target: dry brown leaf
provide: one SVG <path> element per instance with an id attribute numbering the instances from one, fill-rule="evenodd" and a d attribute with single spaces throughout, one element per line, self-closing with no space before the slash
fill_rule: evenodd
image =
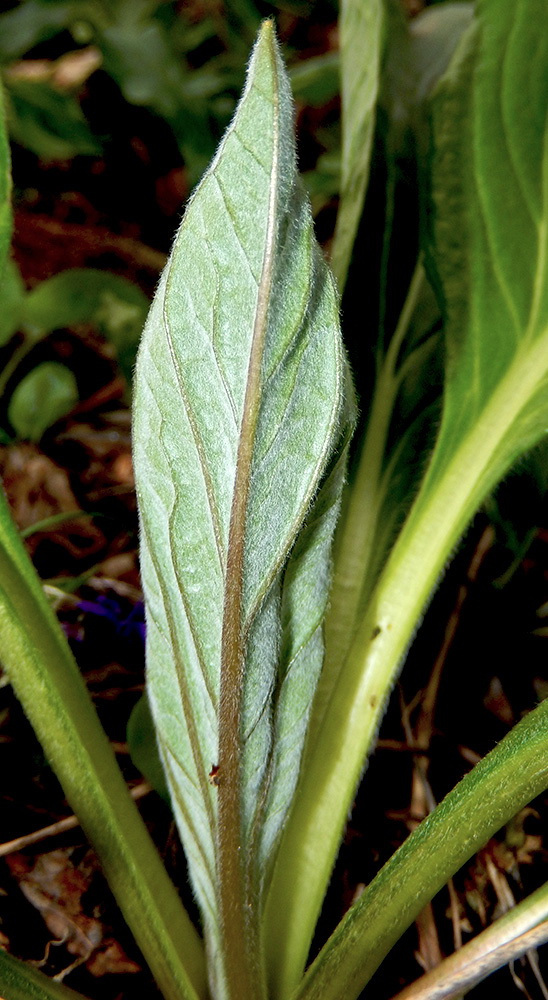
<path id="1" fill-rule="evenodd" d="M 62 943 L 70 954 L 78 960 L 76 964 L 85 964 L 91 974 L 98 976 L 114 972 L 132 973 L 140 971 L 140 967 L 127 956 L 120 944 L 110 936 L 105 937 L 103 925 L 97 917 L 88 915 L 83 909 L 82 900 L 89 888 L 93 869 L 88 856 L 76 867 L 71 860 L 72 848 L 56 850 L 36 857 L 33 861 L 22 854 L 13 854 L 6 859 L 12 874 L 16 879 L 27 900 L 39 911 L 53 938 L 53 943 Z"/>
<path id="2" fill-rule="evenodd" d="M 0 450 L 0 467 L 4 487 L 8 496 L 15 521 L 20 529 L 29 528 L 50 517 L 61 513 L 74 514 L 80 509 L 70 485 L 67 472 L 31 444 L 23 443 Z M 101 550 L 105 544 L 104 535 L 89 517 L 70 520 L 70 524 L 49 533 L 49 538 L 74 556 L 91 555 Z M 39 542 L 40 534 L 29 537 L 28 544 L 31 554 Z"/>

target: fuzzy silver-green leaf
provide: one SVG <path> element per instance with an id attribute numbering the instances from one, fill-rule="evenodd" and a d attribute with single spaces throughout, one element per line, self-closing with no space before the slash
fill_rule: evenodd
<path id="1" fill-rule="evenodd" d="M 334 285 L 315 242 L 310 212 L 296 171 L 291 94 L 270 22 L 260 32 L 241 101 L 216 156 L 188 206 L 147 322 L 138 360 L 135 395 L 135 463 L 141 522 L 141 559 L 147 606 L 147 662 L 149 695 L 161 753 L 212 955 L 237 947 L 238 934 L 260 946 L 249 920 L 258 920 L 261 899 L 297 779 L 310 705 L 323 656 L 322 624 L 330 578 L 330 548 L 344 471 L 344 451 L 351 420 Z M 214 993 L 224 995 L 222 961 L 213 960 Z M 251 989 L 245 973 L 230 989 Z"/>

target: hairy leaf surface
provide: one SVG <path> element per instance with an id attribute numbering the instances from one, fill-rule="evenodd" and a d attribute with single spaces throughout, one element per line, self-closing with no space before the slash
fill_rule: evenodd
<path id="1" fill-rule="evenodd" d="M 7 501 L 0 489 L 0 660 L 78 819 L 100 859 L 107 880 L 166 1000 L 204 1000 L 206 993 L 203 946 L 170 881 L 128 791 L 110 745 L 96 715 L 81 674 L 12 519 Z M 24 995 L 24 976 L 19 962 L 0 967 L 0 990 L 7 1000 Z M 27 995 L 43 996 L 39 983 L 34 991 L 32 971 Z"/>
<path id="2" fill-rule="evenodd" d="M 448 353 L 441 424 L 432 459 L 415 502 L 376 585 L 332 693 L 329 706 L 306 763 L 298 800 L 286 828 L 271 891 L 271 911 L 285 916 L 272 922 L 286 956 L 277 996 L 288 992 L 296 983 L 306 959 L 308 940 L 294 945 L 294 928 L 314 925 L 329 875 L 329 859 L 334 861 L 350 804 L 389 692 L 426 603 L 455 545 L 480 503 L 517 458 L 538 441 L 548 425 L 548 171 L 547 167 L 548 35 L 537 27 L 546 20 L 544 0 L 527 0 L 518 6 L 510 0 L 479 0 L 475 19 L 435 97 L 432 140 L 430 265 L 444 308 Z M 315 860 L 320 854 L 325 860 L 323 872 Z"/>
<path id="3" fill-rule="evenodd" d="M 323 654 L 321 627 L 329 581 L 331 539 L 343 475 L 343 446 L 349 430 L 348 406 L 343 403 L 345 369 L 338 329 L 338 304 L 333 284 L 314 240 L 310 212 L 296 173 L 291 96 L 270 23 L 265 24 L 255 48 L 241 102 L 213 162 L 189 204 L 150 313 L 139 356 L 136 379 L 135 460 L 142 529 L 142 565 L 148 616 L 147 653 L 149 694 L 161 752 L 196 891 L 215 950 L 219 921 L 237 938 L 238 908 L 258 916 L 258 902 L 296 782 L 309 708 Z"/>
<path id="4" fill-rule="evenodd" d="M 413 832 L 379 872 L 345 916 L 308 971 L 304 980 L 294 995 L 296 1000 L 315 1000 L 318 996 L 330 1000 L 357 1000 L 379 964 L 413 920 L 456 871 L 522 808 L 546 788 L 548 780 L 548 703 L 546 699 L 516 725 L 492 751 L 475 767 L 462 780 Z"/>

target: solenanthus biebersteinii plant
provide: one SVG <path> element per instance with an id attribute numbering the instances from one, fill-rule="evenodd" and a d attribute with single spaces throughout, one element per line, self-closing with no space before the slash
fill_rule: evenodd
<path id="1" fill-rule="evenodd" d="M 354 904 L 307 970 L 308 951 L 351 801 L 397 670 L 437 578 L 475 510 L 516 459 L 540 440 L 548 423 L 548 32 L 540 30 L 546 0 L 478 0 L 477 7 L 451 3 L 405 32 L 380 0 L 346 0 L 341 11 L 341 72 L 343 107 L 342 191 L 332 262 L 342 289 L 361 215 L 381 76 L 391 64 L 392 31 L 397 31 L 403 63 L 417 70 L 408 85 L 420 98 L 425 39 L 440 15 L 463 37 L 432 98 L 427 205 L 429 220 L 421 253 L 396 330 L 378 343 L 372 398 L 361 401 L 364 428 L 345 484 L 346 459 L 355 413 L 352 384 L 340 338 L 338 291 L 313 237 L 312 217 L 296 169 L 290 89 L 270 21 L 260 31 L 238 109 L 212 164 L 189 203 L 145 327 L 135 377 L 135 466 L 141 522 L 141 555 L 147 614 L 147 687 L 158 745 L 202 918 L 203 939 L 188 919 L 130 799 L 71 656 L 6 509 L 0 506 L 0 656 L 162 991 L 167 1000 L 348 1000 L 357 998 L 390 948 L 447 879 L 499 828 L 548 784 L 548 701 L 524 718 L 413 833 Z M 453 995 L 548 936 L 548 890 L 540 889 L 408 995 L 427 998 Z M 400 408 L 415 415 L 398 436 L 392 426 L 402 399 L 426 381 L 422 368 L 434 345 L 411 322 L 431 283 L 441 304 L 446 357 L 442 408 L 430 454 L 413 465 L 414 448 L 424 426 L 424 407 Z M 0 952 L 0 988 L 6 1000 L 76 996 L 73 992 Z M 7 152 L 4 142 L 3 246 L 9 239 Z M 401 101 L 387 87 L 384 99 L 401 122 Z"/>

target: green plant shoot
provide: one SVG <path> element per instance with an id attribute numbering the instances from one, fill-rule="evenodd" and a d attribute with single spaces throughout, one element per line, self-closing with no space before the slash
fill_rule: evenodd
<path id="1" fill-rule="evenodd" d="M 370 396 L 357 404 L 341 333 L 339 293 L 314 236 L 311 212 L 297 169 L 290 83 L 270 20 L 259 29 L 241 99 L 214 158 L 190 199 L 146 322 L 137 361 L 134 390 L 134 449 L 147 625 L 147 693 L 159 756 L 200 913 L 198 932 L 180 903 L 129 797 L 67 644 L 1 497 L 0 508 L 0 657 L 166 1000 L 357 1000 L 396 941 L 443 885 L 498 829 L 548 785 L 548 701 L 535 706 L 414 831 L 355 902 L 311 963 L 307 958 L 349 811 L 392 686 L 439 576 L 478 507 L 517 460 L 541 441 L 548 425 L 548 45 L 545 0 L 480 0 L 475 4 L 443 4 L 407 25 L 389 0 L 344 0 L 341 12 L 343 127 L 340 213 L 334 243 L 334 267 L 342 292 L 360 281 L 357 241 L 375 137 L 383 136 L 389 195 L 379 274 L 379 336 L 373 339 Z M 81 300 L 78 271 L 25 295 L 13 269 L 7 268 L 5 289 L 18 325 L 33 315 L 41 338 L 65 291 L 68 314 L 101 315 L 109 288 L 124 308 L 108 313 L 123 354 L 142 299 L 118 281 L 95 277 Z M 399 319 L 389 325 L 389 262 L 395 204 L 393 179 L 400 146 L 414 128 L 420 171 L 421 240 Z M 548 896 L 542 889 L 447 965 L 458 990 L 548 937 Z M 77 1000 L 78 995 L 0 951 L 0 989 L 5 1000 Z M 48 425 L 32 407 L 32 383 L 60 373 L 37 368 L 13 392 L 8 415 L 19 433 L 37 440 Z M 10 226 L 8 145 L 0 134 L 0 273 L 5 262 Z M 426 976 L 420 1000 L 439 998 L 443 968 Z M 54 413 L 65 412 L 76 392 L 63 375 Z M 110 52 L 123 28 L 117 22 L 101 26 L 101 45 Z M 148 32 L 158 51 L 167 51 L 167 36 L 157 23 Z M 31 0 L 21 8 L 40 10 L 48 27 L 54 5 Z M 434 358 L 442 386 L 433 402 L 429 378 Z M 354 38 L 358 39 L 363 68 L 355 64 Z M 356 422 L 351 471 L 346 459 Z M 17 12 L 9 12 L 11 25 L 26 25 Z M 136 81 L 126 66 L 124 87 Z"/>

